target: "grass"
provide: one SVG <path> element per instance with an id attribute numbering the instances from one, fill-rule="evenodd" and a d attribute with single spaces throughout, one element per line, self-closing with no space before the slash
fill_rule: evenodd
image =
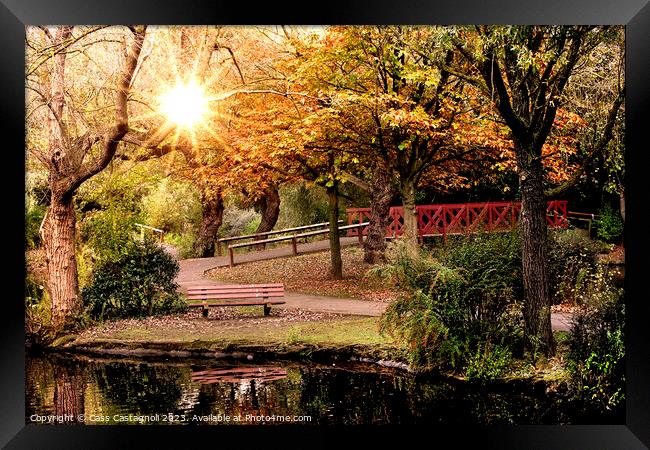
<path id="1" fill-rule="evenodd" d="M 298 343 L 303 344 L 318 344 L 323 342 L 334 345 L 351 345 L 360 344 L 364 345 L 383 344 L 392 344 L 392 339 L 378 334 L 378 319 L 374 318 L 367 318 L 365 319 L 357 319 L 329 322 L 331 323 L 312 323 L 296 325 L 292 326 L 288 331 L 285 339 L 288 343 L 293 344 Z"/>
<path id="2" fill-rule="evenodd" d="M 395 299 L 397 295 L 397 291 L 388 286 L 381 280 L 374 277 L 365 277 L 366 273 L 374 266 L 363 262 L 363 249 L 355 247 L 342 249 L 342 256 L 344 277 L 341 281 L 332 279 L 329 273 L 330 263 L 330 251 L 314 253 L 287 258 L 259 261 L 240 265 L 233 268 L 224 267 L 211 270 L 208 274 L 209 277 L 220 281 L 246 284 L 263 283 L 284 283 L 286 290 L 300 293 L 385 302 Z"/>
<path id="3" fill-rule="evenodd" d="M 392 339 L 378 334 L 378 318 L 372 318 L 347 318 L 317 322 L 275 322 L 263 319 L 257 320 L 236 320 L 202 321 L 204 326 L 192 326 L 171 321 L 167 324 L 160 322 L 136 321 L 123 322 L 119 327 L 111 326 L 100 326 L 81 335 L 76 344 L 90 344 L 101 341 L 150 342 L 189 343 L 199 340 L 203 342 L 251 344 L 251 345 L 306 344 L 314 344 L 322 346 L 369 345 L 392 345 Z"/>

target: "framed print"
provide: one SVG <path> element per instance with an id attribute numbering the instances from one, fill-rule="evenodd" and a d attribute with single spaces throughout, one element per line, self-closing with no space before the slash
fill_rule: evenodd
<path id="1" fill-rule="evenodd" d="M 648 93 L 650 6 L 638 0 L 615 3 L 513 1 L 497 6 L 469 0 L 431 4 L 422 1 L 325 3 L 316 7 L 142 0 L 87 3 L 2 0 L 0 7 L 6 167 L 5 295 L 1 347 L 4 362 L 0 442 L 7 448 L 68 448 L 173 447 L 198 438 L 214 444 L 225 437 L 237 445 L 323 441 L 337 446 L 348 435 L 373 445 L 415 437 L 435 443 L 440 436 L 461 447 L 642 449 L 650 447 L 649 351 L 646 321 L 650 314 L 642 280 L 647 243 L 643 154 Z"/>

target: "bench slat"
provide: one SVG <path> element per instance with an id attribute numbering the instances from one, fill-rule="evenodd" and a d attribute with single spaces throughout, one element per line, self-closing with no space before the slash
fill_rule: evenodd
<path id="1" fill-rule="evenodd" d="M 237 294 L 258 293 L 271 292 L 276 293 L 280 293 L 284 292 L 284 288 L 272 288 L 268 289 L 252 289 L 248 290 L 228 289 L 216 289 L 194 290 L 188 291 L 188 295 L 213 294 Z"/>
<path id="2" fill-rule="evenodd" d="M 284 287 L 284 283 L 270 283 L 266 284 L 258 284 L 236 285 L 227 284 L 223 285 L 204 285 L 188 286 L 188 290 L 203 289 L 218 289 L 223 288 L 236 289 L 259 288 L 271 288 Z"/>
<path id="3" fill-rule="evenodd" d="M 251 293 L 244 295 L 239 293 L 223 294 L 196 294 L 188 295 L 187 297 L 189 300 L 194 299 L 234 299 L 257 298 L 284 297 L 284 293 L 278 293 L 270 292 L 268 293 Z"/>
<path id="4" fill-rule="evenodd" d="M 187 294 L 187 298 L 201 298 L 205 297 L 216 298 L 248 298 L 271 297 L 284 297 L 284 292 L 270 292 L 250 292 L 246 293 L 238 292 L 209 292 L 193 293 Z"/>
<path id="5" fill-rule="evenodd" d="M 205 302 L 207 306 L 217 307 L 222 306 L 228 307 L 229 306 L 257 306 L 270 304 L 273 305 L 285 304 L 287 302 L 281 301 L 262 301 L 260 302 L 225 302 L 217 303 Z M 204 307 L 204 302 L 198 303 L 189 303 L 187 307 Z"/>

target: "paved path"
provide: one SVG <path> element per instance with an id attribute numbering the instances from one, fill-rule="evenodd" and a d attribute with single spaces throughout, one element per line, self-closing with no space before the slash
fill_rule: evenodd
<path id="1" fill-rule="evenodd" d="M 387 303 L 353 299 L 312 295 L 292 292 L 285 292 L 285 304 L 274 306 L 278 308 L 299 309 L 317 312 L 325 312 L 364 316 L 380 316 L 388 305 Z M 204 274 L 207 270 L 218 267 L 227 267 L 229 264 L 227 255 L 220 257 L 179 260 L 180 270 L 176 280 L 184 292 L 190 286 L 203 285 L 224 285 L 229 283 L 204 278 Z M 235 255 L 235 264 L 293 256 L 291 247 L 287 246 Z M 553 330 L 562 331 L 569 331 L 571 315 L 566 313 L 553 313 L 551 318 Z M 297 245 L 299 254 L 318 252 L 329 248 L 329 240 L 325 240 Z M 345 237 L 341 239 L 341 247 L 353 246 L 358 244 L 358 237 Z"/>
<path id="2" fill-rule="evenodd" d="M 222 256 L 220 257 L 187 259 L 179 261 L 180 265 L 180 272 L 176 281 L 183 287 L 194 282 L 205 283 L 203 276 L 204 272 L 212 268 L 229 266 L 228 256 Z M 267 250 L 255 251 L 234 255 L 234 259 L 235 265 L 242 264 L 248 262 L 273 259 L 293 256 L 292 249 L 288 240 L 287 245 Z M 297 243 L 297 249 L 299 254 L 313 253 L 329 249 L 329 240 L 322 240 L 308 243 Z M 342 248 L 351 246 L 358 245 L 358 237 L 342 237 L 340 240 Z"/>

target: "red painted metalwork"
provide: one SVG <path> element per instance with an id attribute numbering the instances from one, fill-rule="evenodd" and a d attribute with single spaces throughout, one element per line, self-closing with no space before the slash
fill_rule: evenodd
<path id="1" fill-rule="evenodd" d="M 481 203 L 447 204 L 421 205 L 417 207 L 419 236 L 429 236 L 453 234 L 466 234 L 481 231 L 489 232 L 498 231 L 503 231 L 514 228 L 520 219 L 521 202 L 486 202 Z M 566 228 L 568 224 L 567 219 L 567 201 L 561 200 L 550 200 L 547 205 L 547 222 L 550 227 Z M 391 207 L 389 213 L 392 219 L 387 229 L 386 237 L 396 237 L 403 234 L 403 207 Z M 362 223 L 370 220 L 371 208 L 347 208 L 348 224 Z M 348 230 L 347 236 L 358 236 L 359 231 L 367 235 L 367 227 Z"/>

